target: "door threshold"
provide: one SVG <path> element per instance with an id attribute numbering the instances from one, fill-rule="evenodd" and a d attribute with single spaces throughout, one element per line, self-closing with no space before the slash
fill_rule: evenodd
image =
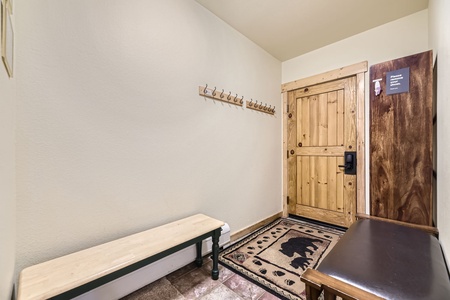
<path id="1" fill-rule="evenodd" d="M 299 216 L 291 214 L 287 217 L 295 220 L 299 220 L 326 227 L 338 230 L 345 232 L 349 228 L 342 227 L 337 225 L 331 224 L 316 220 Z"/>

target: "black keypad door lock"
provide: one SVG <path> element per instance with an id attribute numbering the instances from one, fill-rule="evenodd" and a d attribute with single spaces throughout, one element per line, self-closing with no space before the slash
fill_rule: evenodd
<path id="1" fill-rule="evenodd" d="M 356 159 L 356 152 L 354 151 L 348 151 L 344 152 L 344 159 L 345 165 L 340 165 L 337 167 L 344 168 L 344 173 L 348 175 L 356 175 L 356 168 L 357 164 Z"/>

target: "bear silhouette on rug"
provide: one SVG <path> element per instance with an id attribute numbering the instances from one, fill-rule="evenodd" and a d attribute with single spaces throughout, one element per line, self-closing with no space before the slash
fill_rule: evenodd
<path id="1" fill-rule="evenodd" d="M 322 240 L 303 237 L 294 237 L 296 238 L 291 238 L 286 242 L 282 243 L 280 252 L 289 257 L 293 257 L 296 252 L 300 257 L 295 258 L 291 261 L 290 265 L 296 269 L 300 267 L 304 270 L 310 265 L 310 261 L 314 259 L 308 258 L 306 252 L 312 255 L 318 248 L 314 243 L 323 243 Z"/>

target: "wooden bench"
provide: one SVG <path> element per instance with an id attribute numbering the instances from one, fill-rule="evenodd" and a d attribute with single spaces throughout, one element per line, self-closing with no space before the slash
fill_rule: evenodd
<path id="1" fill-rule="evenodd" d="M 212 249 L 213 266 L 211 276 L 216 281 L 219 275 L 218 262 L 219 239 L 224 222 L 209 217 L 202 214 L 198 214 L 190 217 L 106 243 L 32 266 L 28 267 L 21 271 L 18 286 L 18 300 L 41 299 L 69 299 L 85 293 L 104 284 L 136 270 L 157 260 L 196 243 L 197 256 L 195 261 L 198 267 L 202 265 L 202 241 L 211 236 L 213 244 Z"/>
<path id="2" fill-rule="evenodd" d="M 363 218 L 354 223 L 315 270 L 309 269 L 302 275 L 301 279 L 306 285 L 307 300 L 317 299 L 323 290 L 325 300 L 334 299 L 338 296 L 344 299 L 363 299 L 367 300 L 384 299 L 428 299 L 450 299 L 450 280 L 444 257 L 437 237 L 437 230 L 430 227 L 403 223 L 396 221 L 383 221 L 378 218 Z"/>

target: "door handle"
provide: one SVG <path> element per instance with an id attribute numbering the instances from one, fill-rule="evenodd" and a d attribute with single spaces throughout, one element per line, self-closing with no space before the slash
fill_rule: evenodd
<path id="1" fill-rule="evenodd" d="M 339 165 L 339 167 L 347 169 L 352 169 L 353 167 L 353 156 L 350 154 L 346 152 L 345 155 L 345 165 Z"/>
<path id="2" fill-rule="evenodd" d="M 352 151 L 347 151 L 345 152 L 344 153 L 344 159 L 345 165 L 338 165 L 338 167 L 343 168 L 344 168 L 344 174 L 352 175 L 356 175 L 356 152 Z"/>

